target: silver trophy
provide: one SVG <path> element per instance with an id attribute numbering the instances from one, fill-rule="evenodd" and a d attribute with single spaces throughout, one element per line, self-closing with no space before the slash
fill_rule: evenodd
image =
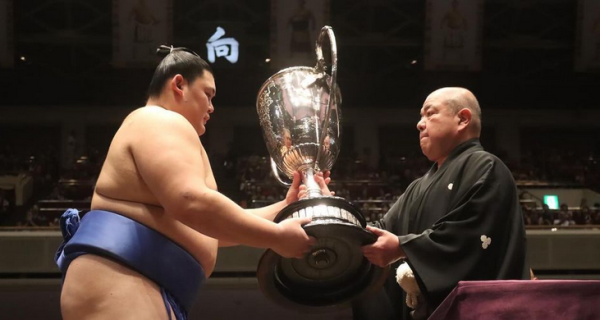
<path id="1" fill-rule="evenodd" d="M 257 110 L 265 141 L 271 157 L 271 166 L 276 179 L 284 185 L 281 174 L 292 180 L 294 171 L 300 171 L 308 192 L 307 197 L 283 209 L 275 218 L 275 222 L 297 217 L 312 217 L 312 222 L 304 226 L 307 233 L 317 239 L 317 243 L 303 259 L 286 259 L 268 249 L 259 262 L 257 275 L 260 286 L 265 295 L 280 304 L 297 310 L 316 311 L 325 310 L 329 307 L 344 306 L 348 302 L 362 297 L 384 282 L 390 268 L 379 268 L 365 259 L 359 247 L 374 242 L 377 237 L 366 229 L 366 221 L 358 208 L 340 197 L 323 196 L 314 178 L 315 173 L 331 169 L 340 151 L 340 115 L 341 94 L 336 84 L 337 64 L 337 54 L 336 41 L 331 27 L 326 26 L 321 29 L 316 45 L 317 63 L 315 67 L 294 67 L 283 69 L 268 79 L 259 90 L 257 101 Z M 331 76 L 328 72 L 322 49 L 323 41 L 328 38 L 331 51 Z"/>

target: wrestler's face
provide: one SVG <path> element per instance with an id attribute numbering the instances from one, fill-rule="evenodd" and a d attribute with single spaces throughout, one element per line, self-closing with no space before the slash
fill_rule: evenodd
<path id="1" fill-rule="evenodd" d="M 214 78 L 211 72 L 205 71 L 202 76 L 197 78 L 187 85 L 187 92 L 184 91 L 185 98 L 183 103 L 186 104 L 182 109 L 182 114 L 193 126 L 199 136 L 203 135 L 206 131 L 206 124 L 210 118 L 210 114 L 215 110 L 212 101 L 216 93 L 216 88 Z"/>
<path id="2" fill-rule="evenodd" d="M 421 118 L 416 127 L 420 132 L 420 145 L 423 153 L 431 161 L 437 162 L 444 161 L 456 145 L 460 119 L 458 115 L 447 105 L 446 100 L 441 92 L 436 91 L 429 96 L 424 103 L 421 112 Z"/>

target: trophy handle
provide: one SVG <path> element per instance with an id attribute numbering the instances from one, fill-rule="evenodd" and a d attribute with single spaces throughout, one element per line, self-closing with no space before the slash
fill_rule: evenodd
<path id="1" fill-rule="evenodd" d="M 331 71 L 331 81 L 330 96 L 326 108 L 326 116 L 319 140 L 319 145 L 323 146 L 329 125 L 329 121 L 331 114 L 331 109 L 332 101 L 336 99 L 337 81 L 337 46 L 335 36 L 332 27 L 328 26 L 324 26 L 321 30 L 317 40 L 315 49 L 317 58 L 317 64 L 315 68 L 318 73 L 325 72 L 326 68 L 322 48 L 322 44 L 325 36 L 329 37 L 331 56 L 331 62 L 332 66 Z M 317 153 L 316 162 L 316 168 L 318 168 L 318 162 L 320 158 L 322 148 L 319 148 Z"/>
<path id="2" fill-rule="evenodd" d="M 272 157 L 270 159 L 271 164 L 271 168 L 274 176 L 277 181 L 282 185 L 287 187 L 291 186 L 291 183 L 288 183 L 282 180 L 280 176 L 279 169 L 278 169 L 276 164 Z"/>

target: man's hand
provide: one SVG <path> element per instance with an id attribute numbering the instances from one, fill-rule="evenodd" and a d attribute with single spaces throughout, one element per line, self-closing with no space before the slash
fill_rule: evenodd
<path id="1" fill-rule="evenodd" d="M 321 190 L 323 196 L 334 196 L 335 192 L 329 190 L 328 185 L 331 181 L 330 175 L 330 171 L 325 171 L 324 173 L 322 172 L 318 172 L 318 173 L 314 175 L 315 180 L 319 186 Z M 301 199 L 305 198 L 307 195 L 306 185 L 301 185 L 299 190 L 300 190 L 298 194 L 298 198 Z"/>
<path id="2" fill-rule="evenodd" d="M 364 255 L 371 263 L 380 267 L 384 267 L 406 256 L 405 255 L 400 245 L 398 237 L 392 233 L 384 230 L 369 226 L 366 229 L 378 236 L 376 242 L 370 245 L 363 246 L 362 251 Z"/>
<path id="3" fill-rule="evenodd" d="M 280 255 L 286 258 L 303 258 L 305 254 L 309 252 L 312 246 L 316 243 L 316 238 L 308 236 L 302 226 L 303 225 L 311 222 L 312 218 L 290 218 L 282 221 L 278 224 L 280 236 L 278 241 L 275 242 L 271 248 Z"/>

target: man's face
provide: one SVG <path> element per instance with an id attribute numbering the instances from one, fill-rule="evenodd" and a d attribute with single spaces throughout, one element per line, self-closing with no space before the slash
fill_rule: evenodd
<path id="1" fill-rule="evenodd" d="M 215 110 L 212 101 L 216 93 L 216 88 L 214 78 L 211 72 L 205 71 L 202 76 L 197 78 L 186 86 L 184 90 L 184 106 L 181 114 L 193 125 L 199 136 L 203 135 L 206 131 L 206 124 L 210 118 L 210 114 Z"/>
<path id="2" fill-rule="evenodd" d="M 445 159 L 454 148 L 457 142 L 456 138 L 458 132 L 459 116 L 452 111 L 447 104 L 443 94 L 434 91 L 425 101 L 421 110 L 421 118 L 416 127 L 420 132 L 420 144 L 422 151 L 430 161 L 438 162 Z"/>
<path id="3" fill-rule="evenodd" d="M 330 143 L 331 145 L 330 137 L 328 134 L 324 139 L 323 146 L 325 151 L 328 152 L 330 151 Z"/>
<path id="4" fill-rule="evenodd" d="M 284 145 L 288 148 L 290 148 L 292 146 L 291 133 L 290 135 L 289 131 L 284 131 Z"/>

